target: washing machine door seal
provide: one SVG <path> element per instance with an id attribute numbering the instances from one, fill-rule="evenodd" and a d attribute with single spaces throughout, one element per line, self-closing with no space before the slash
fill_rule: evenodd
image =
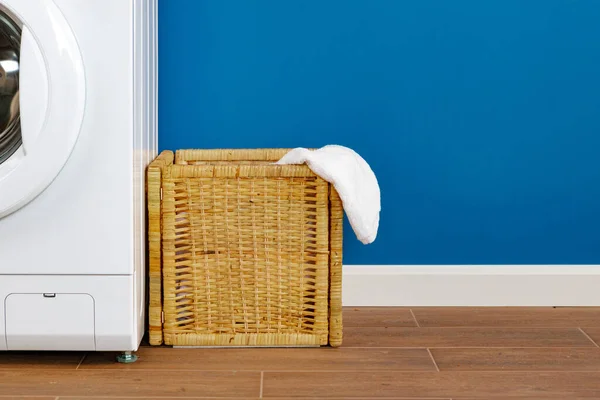
<path id="1" fill-rule="evenodd" d="M 58 175 L 70 156 L 79 136 L 85 109 L 85 72 L 82 57 L 75 37 L 67 21 L 53 0 L 0 0 L 0 24 L 9 21 L 17 25 L 20 32 L 20 45 L 17 63 L 2 64 L 0 48 L 0 96 L 3 77 L 18 67 L 18 91 L 12 102 L 12 110 L 19 109 L 19 115 L 13 118 L 20 122 L 20 138 L 8 137 L 5 143 L 19 144 L 18 149 L 4 152 L 4 160 L 0 159 L 0 219 L 24 206 L 45 190 Z M 11 36 L 10 29 L 8 33 L 4 32 L 4 36 Z"/>

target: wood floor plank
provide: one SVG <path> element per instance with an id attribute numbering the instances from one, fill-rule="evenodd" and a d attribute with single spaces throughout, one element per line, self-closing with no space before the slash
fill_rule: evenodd
<path id="1" fill-rule="evenodd" d="M 40 369 L 76 369 L 83 357 L 85 353 L 77 352 L 2 352 L 0 355 L 0 370 L 8 369 L 12 370 L 17 368 Z"/>
<path id="2" fill-rule="evenodd" d="M 424 307 L 422 308 L 413 308 L 412 310 L 420 326 L 425 327 L 578 327 L 582 326 L 595 327 L 600 327 L 600 307 L 560 307 L 556 308 L 548 307 Z"/>
<path id="3" fill-rule="evenodd" d="M 487 349 L 483 348 L 477 349 L 446 348 L 444 349 L 431 349 L 432 354 L 440 370 L 445 371 L 600 371 L 600 348 L 509 348 Z"/>
<path id="4" fill-rule="evenodd" d="M 397 307 L 346 307 L 343 312 L 344 326 L 347 327 L 417 327 L 416 322 L 409 308 Z"/>
<path id="5" fill-rule="evenodd" d="M 203 400 L 208 399 L 231 400 L 239 400 L 243 399 L 239 397 L 60 397 L 56 399 L 57 400 L 135 400 L 139 399 L 150 400 Z M 386 397 L 385 400 L 453 400 L 449 398 L 431 397 Z M 310 400 L 315 400 L 348 399 L 348 397 L 311 397 Z M 299 400 L 299 397 L 270 397 L 269 400 Z M 382 397 L 352 397 L 351 400 L 380 400 Z M 29 400 L 40 399 L 39 397 L 18 397 L 14 399 L 20 400 L 24 399 Z M 257 397 L 255 398 L 243 398 L 245 400 L 258 400 L 261 398 Z M 50 399 L 41 398 L 41 400 L 55 400 L 52 396 Z M 5 400 L 1 396 L 0 400 Z"/>
<path id="6" fill-rule="evenodd" d="M 292 393 L 295 397 L 327 396 L 352 397 L 364 396 L 381 397 L 441 397 L 478 396 L 488 399 L 496 396 L 511 397 L 539 396 L 542 392 L 546 399 L 571 399 L 575 397 L 589 397 L 600 396 L 600 373 L 596 372 L 464 372 L 394 372 L 306 373 L 269 372 L 264 375 L 263 398 L 281 396 Z"/>
<path id="7" fill-rule="evenodd" d="M 593 343 L 577 328 L 553 328 L 549 329 L 539 328 L 345 328 L 344 333 L 344 345 L 348 347 L 594 347 Z"/>
<path id="8" fill-rule="evenodd" d="M 548 400 L 548 397 L 517 397 L 519 398 L 502 396 L 500 397 L 493 397 L 493 400 Z M 490 400 L 489 396 L 486 398 L 480 397 L 456 397 L 450 400 Z M 584 397 L 586 398 L 579 397 L 566 399 L 564 400 L 600 400 L 600 397 Z"/>
<path id="9" fill-rule="evenodd" d="M 252 397 L 248 398 L 244 397 L 190 397 L 183 394 L 179 397 L 131 397 L 132 396 L 124 397 L 100 397 L 96 396 L 92 397 L 86 396 L 61 396 L 55 399 L 57 400 L 143 400 L 205 400 L 209 399 L 230 400 L 259 400 L 261 397 Z M 0 400 L 3 400 L 0 396 Z M 36 397 L 31 399 L 37 399 Z M 56 398 L 52 398 L 53 400 Z"/>
<path id="10" fill-rule="evenodd" d="M 600 328 L 596 328 L 586 327 L 581 329 L 583 330 L 583 331 L 596 345 L 600 345 Z"/>
<path id="11" fill-rule="evenodd" d="M 493 400 L 548 400 L 548 397 L 517 397 L 519 398 L 511 397 L 502 396 L 498 397 L 493 397 Z M 485 398 L 481 397 L 456 397 L 450 400 L 490 400 L 490 397 Z M 586 398 L 579 397 L 566 399 L 564 400 L 600 400 L 600 397 L 584 397 Z"/>
<path id="12" fill-rule="evenodd" d="M 139 360 L 133 364 L 121 365 L 114 362 L 115 357 L 113 353 L 89 353 L 79 369 L 107 369 L 120 370 L 124 369 L 139 370 L 149 369 L 154 370 L 194 370 L 283 371 L 304 371 L 327 370 L 331 371 L 368 370 L 411 370 L 434 371 L 435 367 L 426 349 L 357 349 L 345 348 L 333 349 L 329 348 L 311 349 L 188 349 L 150 348 L 144 347 L 138 352 Z"/>
<path id="13" fill-rule="evenodd" d="M 66 397 L 58 397 L 56 400 L 132 400 L 136 399 L 153 400 L 204 400 L 208 399 L 229 400 L 242 400 L 240 397 L 231 398 L 215 397 L 166 397 L 89 397 Z M 269 400 L 329 400 L 333 399 L 356 400 L 381 400 L 381 397 L 326 397 L 309 397 L 311 399 L 295 397 L 270 397 Z M 421 397 L 417 398 L 413 397 L 386 397 L 385 400 L 453 400 L 449 398 L 441 398 Z M 55 400 L 54 398 L 43 398 L 36 397 L 32 398 L 13 398 L 17 400 Z M 258 400 L 261 398 L 242 398 L 245 400 Z M 0 400 L 5 400 L 4 398 L 0 397 Z M 578 400 L 576 399 L 568 399 L 571 400 Z"/>
<path id="14" fill-rule="evenodd" d="M 56 397 L 37 397 L 39 396 L 33 397 L 20 397 L 8 396 L 4 396 L 0 394 L 0 400 L 56 400 Z"/>
<path id="15" fill-rule="evenodd" d="M 228 372 L 196 371 L 192 372 L 178 371 L 137 371 L 123 370 L 119 372 L 102 370 L 69 371 L 47 370 L 39 374 L 33 373 L 29 370 L 21 369 L 13 371 L 0 370 L 0 393 L 7 395 L 20 396 L 99 396 L 114 397 L 118 396 L 131 397 L 216 397 L 242 397 L 247 398 L 258 397 L 260 392 L 260 373 L 252 372 Z"/>
<path id="16" fill-rule="evenodd" d="M 62 400 L 102 400 L 151 399 L 172 400 L 213 398 L 259 400 L 261 371 L 264 371 L 263 397 L 276 400 L 335 398 L 370 399 L 385 397 L 391 399 L 499 400 L 600 399 L 600 349 L 592 342 L 600 343 L 600 309 L 538 308 L 520 309 L 445 309 L 445 316 L 434 309 L 417 308 L 413 311 L 423 319 L 419 328 L 408 308 L 348 308 L 344 310 L 346 322 L 344 346 L 340 349 L 180 349 L 143 347 L 138 353 L 140 360 L 136 364 L 122 365 L 114 362 L 114 353 L 90 353 L 76 372 L 82 353 L 0 353 L 0 400 L 54 400 L 57 395 Z M 430 350 L 441 372 L 437 372 L 426 348 Z"/>

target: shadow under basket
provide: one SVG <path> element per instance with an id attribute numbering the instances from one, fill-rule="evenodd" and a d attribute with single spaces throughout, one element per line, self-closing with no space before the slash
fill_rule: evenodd
<path id="1" fill-rule="evenodd" d="M 154 345 L 193 346 L 263 346 L 267 347 L 340 346 L 342 341 L 342 307 L 341 303 L 343 210 L 341 201 L 333 186 L 317 176 L 305 165 L 274 165 L 289 150 L 181 150 L 176 153 L 165 151 L 148 167 L 148 200 L 150 268 L 149 273 L 149 317 L 150 343 Z"/>

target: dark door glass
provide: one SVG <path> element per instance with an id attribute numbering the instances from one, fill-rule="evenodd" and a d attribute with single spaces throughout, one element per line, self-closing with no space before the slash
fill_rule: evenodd
<path id="1" fill-rule="evenodd" d="M 21 28 L 9 15 L 0 8 L 0 165 L 14 154 L 21 145 L 21 131 L 19 101 L 19 53 L 21 38 Z"/>

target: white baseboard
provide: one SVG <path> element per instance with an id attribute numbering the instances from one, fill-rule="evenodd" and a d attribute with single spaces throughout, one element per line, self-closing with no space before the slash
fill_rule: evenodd
<path id="1" fill-rule="evenodd" d="M 343 281 L 343 306 L 600 306 L 600 265 L 563 265 L 459 266 L 385 266 L 377 265 L 369 266 L 350 265 L 344 266 Z"/>

